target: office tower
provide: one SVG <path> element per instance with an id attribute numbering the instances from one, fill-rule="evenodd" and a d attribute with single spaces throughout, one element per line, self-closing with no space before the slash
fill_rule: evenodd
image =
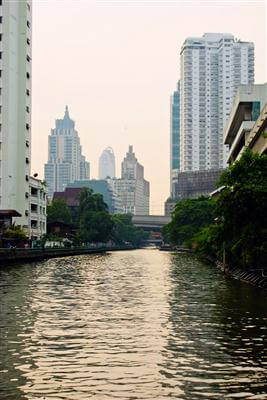
<path id="1" fill-rule="evenodd" d="M 170 189 L 171 197 L 173 197 L 175 189 L 174 188 L 177 181 L 178 172 L 180 171 L 180 80 L 177 85 L 177 90 L 173 92 L 173 95 L 171 96 L 170 113 Z"/>
<path id="2" fill-rule="evenodd" d="M 0 80 L 0 209 L 5 210 L 16 210 L 21 216 L 16 219 L 16 224 L 21 226 L 27 230 L 29 222 L 29 204 L 31 149 L 31 88 L 32 52 L 31 45 L 32 33 L 31 26 L 32 18 L 31 1 L 22 0 L 20 1 L 0 1 L 0 42 L 1 46 L 0 53 L 1 57 Z"/>
<path id="3" fill-rule="evenodd" d="M 48 190 L 48 195 L 51 199 L 55 191 L 59 192 L 63 191 L 67 184 L 76 180 L 85 179 L 89 179 L 89 163 L 85 161 L 85 158 L 82 154 L 82 150 L 78 133 L 75 129 L 75 122 L 70 117 L 68 107 L 66 106 L 64 118 L 56 120 L 56 127 L 51 130 L 51 134 L 48 138 L 48 161 L 45 165 L 45 178 Z"/>
<path id="4" fill-rule="evenodd" d="M 107 147 L 102 153 L 99 159 L 99 179 L 106 179 L 107 177 L 111 178 L 115 178 L 115 158 L 113 150 L 111 147 Z"/>
<path id="5" fill-rule="evenodd" d="M 129 146 L 129 150 L 126 155 L 122 163 L 121 168 L 121 179 L 114 179 L 114 185 L 115 189 L 121 201 L 121 206 L 124 213 L 130 213 L 134 215 L 149 215 L 149 205 L 150 187 L 149 182 L 144 179 L 144 167 L 140 164 L 139 164 L 134 152 L 133 151 L 133 146 Z"/>
<path id="6" fill-rule="evenodd" d="M 181 121 L 180 125 L 181 165 L 181 171 L 190 171 L 223 168 L 226 164 L 228 148 L 223 144 L 223 129 L 230 114 L 233 100 L 239 84 L 254 84 L 254 44 L 235 40 L 232 34 L 206 33 L 200 38 L 189 38 L 185 40 L 181 50 Z"/>

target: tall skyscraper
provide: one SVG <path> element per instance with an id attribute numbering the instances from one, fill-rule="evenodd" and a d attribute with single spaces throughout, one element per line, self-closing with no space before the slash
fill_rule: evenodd
<path id="1" fill-rule="evenodd" d="M 144 168 L 138 161 L 133 150 L 133 146 L 129 146 L 129 150 L 126 155 L 121 165 L 121 179 L 114 179 L 114 185 L 115 189 L 120 199 L 123 213 L 130 213 L 134 215 L 149 215 L 149 205 L 150 187 L 149 182 L 144 179 Z"/>
<path id="2" fill-rule="evenodd" d="M 180 53 L 181 67 L 181 121 L 180 125 L 181 165 L 181 171 L 188 171 L 223 168 L 226 164 L 227 156 L 227 148 L 223 144 L 223 130 L 230 113 L 235 94 L 240 84 L 254 84 L 254 43 L 238 41 L 231 34 L 207 33 L 200 38 L 189 38 L 185 40 Z"/>
<path id="3" fill-rule="evenodd" d="M 106 179 L 107 177 L 111 178 L 115 178 L 115 158 L 113 150 L 111 147 L 107 147 L 102 153 L 99 159 L 99 179 Z"/>
<path id="4" fill-rule="evenodd" d="M 0 1 L 0 40 L 1 46 L 0 53 L 1 57 L 0 80 L 0 190 L 0 209 L 10 209 L 18 211 L 22 216 L 16 219 L 16 223 L 26 228 L 28 227 L 30 179 L 31 145 L 31 83 L 32 57 L 31 40 L 32 36 L 31 25 L 32 18 L 31 1 L 22 0 L 20 1 Z"/>
<path id="5" fill-rule="evenodd" d="M 66 106 L 64 118 L 56 120 L 56 128 L 51 130 L 51 134 L 48 138 L 48 161 L 45 165 L 45 178 L 48 189 L 48 196 L 51 197 L 55 191 L 60 192 L 64 190 L 68 183 L 82 179 L 89 179 L 89 163 L 85 161 L 85 158 L 82 154 L 82 150 L 78 133 L 75 129 L 75 122 L 70 117 L 68 107 Z"/>
<path id="6" fill-rule="evenodd" d="M 176 182 L 177 184 L 177 177 L 180 170 L 180 80 L 177 85 L 177 90 L 173 92 L 173 95 L 171 96 L 170 113 L 170 189 L 171 197 L 173 197 L 175 189 L 174 188 Z"/>

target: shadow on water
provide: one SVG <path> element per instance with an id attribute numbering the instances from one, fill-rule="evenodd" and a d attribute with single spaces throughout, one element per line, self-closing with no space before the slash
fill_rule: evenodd
<path id="1" fill-rule="evenodd" d="M 266 299 L 266 292 L 248 285 L 225 277 L 217 270 L 211 266 L 204 264 L 190 255 L 175 255 L 170 256 L 171 266 L 169 271 L 171 282 L 171 289 L 168 299 L 170 307 L 168 344 L 163 353 L 165 360 L 161 373 L 168 378 L 168 385 L 175 398 L 175 389 L 178 385 L 184 394 L 180 399 L 206 399 L 211 398 L 222 399 L 234 397 L 243 398 L 265 398 L 267 377 L 267 357 L 265 343 L 267 330 Z"/>

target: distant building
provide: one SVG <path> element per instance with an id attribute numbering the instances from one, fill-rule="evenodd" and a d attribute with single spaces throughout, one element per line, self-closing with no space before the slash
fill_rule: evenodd
<path id="1" fill-rule="evenodd" d="M 189 198 L 196 198 L 202 195 L 208 195 L 216 189 L 217 183 L 224 169 L 215 169 L 211 170 L 195 171 L 190 171 L 182 172 L 178 173 L 177 184 L 175 185 L 174 198 L 177 201 Z"/>
<path id="2" fill-rule="evenodd" d="M 244 85 L 240 86 L 235 98 L 229 119 L 225 128 L 224 137 L 225 143 L 229 146 L 228 163 L 231 164 L 240 157 L 244 149 L 247 147 L 260 154 L 267 153 L 267 137 L 266 133 L 267 127 L 267 83 L 263 84 L 251 85 Z"/>
<path id="3" fill-rule="evenodd" d="M 133 151 L 133 147 L 129 145 L 129 150 L 126 155 L 122 163 L 121 168 L 121 179 L 114 179 L 114 186 L 119 197 L 121 202 L 123 213 L 130 213 L 134 215 L 149 215 L 149 207 L 150 187 L 149 182 L 144 179 L 144 167 L 139 163 Z"/>
<path id="4" fill-rule="evenodd" d="M 170 193 L 173 197 L 174 185 L 177 181 L 177 175 L 180 170 L 180 80 L 177 85 L 177 89 L 171 97 L 170 112 Z"/>
<path id="5" fill-rule="evenodd" d="M 86 162 L 85 158 L 82 154 L 82 150 L 78 133 L 75 129 L 75 122 L 70 118 L 68 108 L 66 107 L 64 118 L 56 120 L 56 128 L 51 130 L 51 134 L 48 139 L 48 161 L 45 165 L 45 179 L 47 183 L 48 195 L 50 199 L 55 191 L 63 191 L 68 184 L 76 180 L 85 179 L 89 179 L 90 170 L 88 161 Z"/>
<path id="6" fill-rule="evenodd" d="M 110 213 L 119 213 L 122 211 L 120 203 L 120 200 L 117 195 L 110 181 L 113 181 L 108 179 L 109 180 L 91 180 L 75 181 L 72 183 L 68 184 L 67 188 L 65 189 L 65 193 L 69 194 L 69 189 L 78 188 L 80 189 L 86 187 L 84 188 L 92 189 L 94 193 L 98 193 L 102 195 L 104 201 L 107 205 Z"/>
<path id="7" fill-rule="evenodd" d="M 167 216 L 171 216 L 172 212 L 173 212 L 178 201 L 173 199 L 174 198 L 169 198 L 165 201 L 164 206 L 164 215 Z"/>
<path id="8" fill-rule="evenodd" d="M 16 224 L 21 226 L 27 233 L 29 226 L 29 196 L 27 197 L 30 187 L 31 147 L 31 98 L 32 76 L 32 4 L 31 0 L 9 1 L 3 0 L 0 4 L 0 53 L 1 57 L 0 64 L 0 112 L 1 116 L 0 127 L 0 210 L 10 210 Z"/>
<path id="9" fill-rule="evenodd" d="M 181 104 L 180 144 L 181 148 L 181 172 L 224 168 L 226 165 L 228 148 L 224 146 L 223 135 L 224 127 L 230 114 L 234 97 L 240 84 L 254 84 L 254 44 L 250 42 L 243 42 L 239 40 L 235 40 L 233 35 L 224 33 L 206 33 L 201 37 L 191 37 L 186 39 L 181 49 L 181 84 L 180 88 Z"/>
<path id="10" fill-rule="evenodd" d="M 111 147 L 107 147 L 102 153 L 99 159 L 99 179 L 106 179 L 107 177 L 111 178 L 115 178 L 116 174 L 115 173 L 115 158 L 113 150 Z"/>

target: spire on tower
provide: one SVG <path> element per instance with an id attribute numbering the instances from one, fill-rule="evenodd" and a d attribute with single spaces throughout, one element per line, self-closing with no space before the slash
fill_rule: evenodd
<path id="1" fill-rule="evenodd" d="M 64 120 L 65 119 L 70 119 L 68 105 L 66 105 L 65 110 Z"/>

